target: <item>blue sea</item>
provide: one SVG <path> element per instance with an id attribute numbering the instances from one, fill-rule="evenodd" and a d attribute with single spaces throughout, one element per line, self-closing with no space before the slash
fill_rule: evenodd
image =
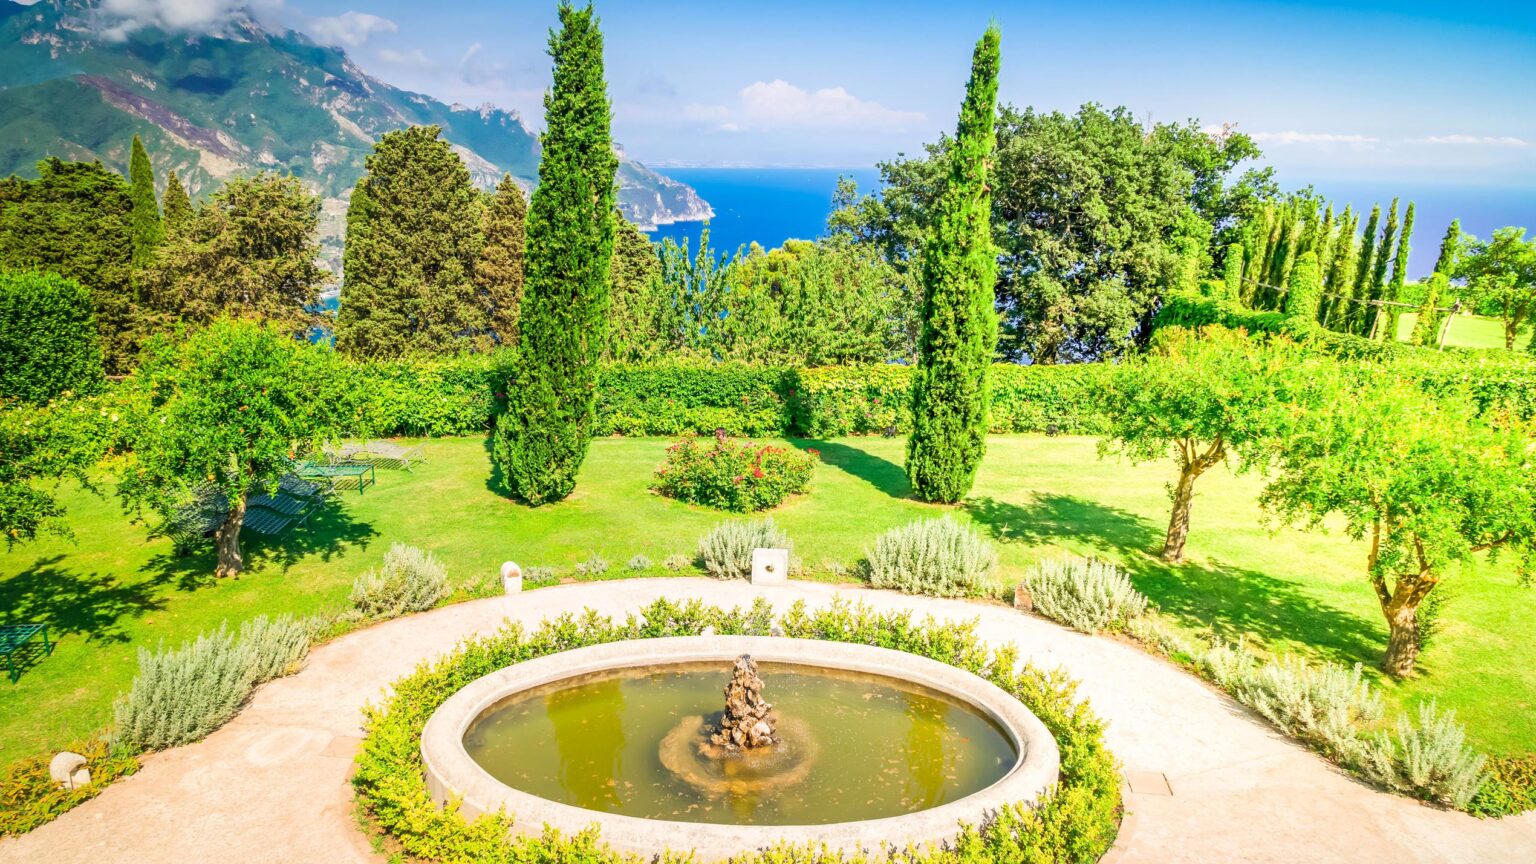
<path id="1" fill-rule="evenodd" d="M 815 239 L 823 233 L 839 175 L 853 176 L 863 193 L 878 190 L 878 171 L 872 169 L 667 168 L 664 173 L 695 188 L 714 208 L 717 216 L 710 222 L 711 246 L 720 251 L 731 251 L 755 241 L 770 249 L 791 238 Z M 1536 189 L 1381 181 L 1377 182 L 1318 182 L 1315 189 L 1338 205 L 1350 204 L 1367 212 L 1378 201 L 1386 209 L 1394 196 L 1416 204 L 1415 232 L 1410 241 L 1410 277 L 1417 278 L 1432 271 L 1442 234 L 1452 219 L 1460 219 L 1463 231 L 1485 238 L 1496 228 L 1517 224 L 1536 230 Z M 702 224 L 694 222 L 663 226 L 652 235 L 653 240 L 690 238 L 690 248 L 696 249 Z"/>

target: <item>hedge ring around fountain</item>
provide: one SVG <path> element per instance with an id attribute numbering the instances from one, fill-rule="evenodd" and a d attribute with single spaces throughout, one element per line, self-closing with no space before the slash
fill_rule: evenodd
<path id="1" fill-rule="evenodd" d="M 951 665 L 905 652 L 856 644 L 776 637 L 690 636 L 606 643 L 529 660 L 481 677 L 446 700 L 427 722 L 420 741 L 427 787 L 438 804 L 457 798 L 464 818 L 502 811 L 512 818 L 514 832 L 540 834 L 546 825 L 569 835 L 596 825 L 604 842 L 618 850 L 648 856 L 669 849 L 713 861 L 782 842 L 871 851 L 951 841 L 962 823 L 977 825 L 1000 806 L 1034 801 L 1058 779 L 1059 755 L 1054 737 L 1022 703 L 991 683 Z"/>

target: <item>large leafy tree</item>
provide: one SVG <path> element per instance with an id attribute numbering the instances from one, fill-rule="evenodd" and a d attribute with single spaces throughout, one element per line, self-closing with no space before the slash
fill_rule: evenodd
<path id="1" fill-rule="evenodd" d="M 53 274 L 30 272 L 16 273 L 0 271 L 0 401 L 14 399 L 43 404 L 66 392 L 92 393 L 102 384 L 102 357 L 89 293 L 76 282 Z"/>
<path id="2" fill-rule="evenodd" d="M 1488 241 L 1471 240 L 1456 266 L 1456 274 L 1467 281 L 1463 294 L 1481 311 L 1497 315 L 1504 324 L 1505 348 L 1513 350 L 1520 328 L 1536 314 L 1536 239 L 1526 241 L 1524 228 L 1506 227 L 1494 231 Z"/>
<path id="3" fill-rule="evenodd" d="M 228 507 L 215 534 L 218 577 L 238 575 L 245 565 L 239 538 L 249 495 L 272 490 L 291 468 L 293 459 L 309 456 L 346 431 L 345 423 L 355 415 L 344 369 L 329 348 L 294 339 L 288 333 L 249 322 L 222 320 L 181 340 L 158 339 L 150 344 L 145 361 L 129 384 L 132 403 L 131 455 L 125 464 L 119 490 L 127 507 L 137 515 L 149 511 L 166 518 L 177 506 L 213 495 Z"/>
<path id="4" fill-rule="evenodd" d="M 149 263 L 154 252 L 164 237 L 164 229 L 156 195 L 153 169 L 146 151 L 139 137 L 135 135 L 132 140 L 129 177 L 132 208 L 130 221 L 133 247 L 132 258 L 135 266 L 142 267 Z"/>
<path id="5" fill-rule="evenodd" d="M 508 388 L 508 409 L 499 420 L 494 451 L 506 483 L 512 494 L 533 505 L 564 499 L 574 489 L 576 473 L 585 458 L 591 433 L 598 362 L 605 345 L 615 227 L 614 219 L 616 158 L 611 137 L 611 109 L 604 77 L 603 40 L 593 8 L 559 5 L 560 31 L 550 33 L 549 50 L 554 62 L 553 86 L 545 95 L 546 132 L 543 136 L 538 185 L 533 194 L 528 217 L 527 283 L 520 328 L 519 362 Z"/>
<path id="6" fill-rule="evenodd" d="M 1172 457 L 1179 474 L 1169 488 L 1172 510 L 1160 557 L 1172 563 L 1182 562 L 1191 522 L 1195 482 L 1204 473 L 1236 456 L 1239 470 L 1261 464 L 1291 422 L 1295 406 L 1305 402 L 1307 383 L 1319 364 L 1305 356 L 1297 345 L 1281 338 L 1263 344 L 1244 333 L 1213 326 L 1197 331 L 1173 327 L 1158 332 L 1150 351 L 1117 365 L 1105 386 L 1101 399 L 1110 428 L 1100 447 L 1101 454 L 1122 453 L 1137 463 Z M 1315 260 L 1304 260 L 1298 266 L 1315 270 Z"/>
<path id="7" fill-rule="evenodd" d="M 517 330 L 524 290 L 526 259 L 526 221 L 527 205 L 520 187 L 509 175 L 504 175 L 485 208 L 483 224 L 483 242 L 474 267 L 474 281 L 478 294 L 477 301 L 484 309 L 487 319 L 487 330 L 477 341 L 482 349 L 501 346 L 511 347 L 517 343 Z"/>
<path id="8" fill-rule="evenodd" d="M 1419 610 L 1432 591 L 1477 553 L 1499 549 L 1514 554 L 1524 574 L 1536 563 L 1536 474 L 1531 471 L 1532 431 L 1507 420 L 1494 422 L 1479 416 L 1471 400 L 1451 394 L 1431 398 L 1416 385 L 1374 365 L 1314 379 L 1334 387 L 1326 396 L 1326 410 L 1304 411 L 1279 445 L 1274 475 L 1261 497 L 1261 504 L 1287 521 L 1315 526 L 1332 517 L 1341 518 L 1350 536 L 1369 542 L 1364 570 L 1390 631 L 1382 668 L 1396 677 L 1412 674 L 1419 649 Z"/>
<path id="9" fill-rule="evenodd" d="M 976 46 L 954 142 L 947 155 L 948 179 L 932 214 L 922 261 L 924 300 L 918 362 L 912 385 L 913 429 L 907 444 L 906 471 L 916 496 L 928 501 L 956 502 L 969 493 L 984 452 L 989 398 L 988 377 L 997 338 L 994 292 L 997 254 L 992 242 L 990 169 L 996 144 L 995 109 L 1000 61 L 1000 30 L 990 25 Z"/>
<path id="10" fill-rule="evenodd" d="M 66 512 L 57 497 L 58 487 L 66 482 L 76 483 L 94 491 L 91 468 L 99 462 L 114 440 L 113 428 L 122 420 L 117 413 L 102 408 L 96 401 L 64 398 L 46 407 L 23 403 L 0 403 L 0 532 L 8 548 L 49 535 L 69 537 L 73 534 L 64 518 Z"/>
<path id="11" fill-rule="evenodd" d="M 132 243 L 130 228 L 131 201 L 128 186 L 121 177 L 97 163 L 77 163 L 48 158 L 38 163 L 39 177 L 29 180 L 13 177 L 0 181 L 0 266 L 14 270 L 37 270 L 57 273 L 81 284 L 90 291 L 107 372 L 127 372 L 136 350 L 133 338 L 138 310 L 131 270 Z"/>
<path id="12" fill-rule="evenodd" d="M 384 134 L 366 160 L 366 173 L 355 188 L 349 204 L 344 259 L 345 276 L 336 326 L 337 349 L 357 357 L 396 357 L 408 354 L 455 353 L 485 336 L 489 326 L 473 277 L 480 246 L 480 197 L 461 158 L 440 135 L 438 126 L 417 126 Z"/>
<path id="13" fill-rule="evenodd" d="M 143 278 L 147 305 L 152 309 L 156 328 L 163 330 L 179 322 L 201 327 L 220 317 L 269 322 L 289 333 L 303 336 L 317 321 L 316 309 L 320 291 L 331 277 L 318 263 L 318 236 L 319 200 L 294 178 L 264 172 L 253 177 L 231 179 L 182 225 L 170 233 Z"/>

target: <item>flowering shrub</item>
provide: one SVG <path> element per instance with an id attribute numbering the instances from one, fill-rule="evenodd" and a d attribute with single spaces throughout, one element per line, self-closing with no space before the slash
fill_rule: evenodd
<path id="1" fill-rule="evenodd" d="M 805 492 L 810 480 L 818 451 L 808 449 L 805 453 L 776 446 L 730 439 L 720 430 L 709 443 L 691 435 L 668 447 L 666 460 L 656 471 L 653 489 L 663 495 L 692 503 L 734 512 L 754 512 L 776 507 L 789 495 Z"/>

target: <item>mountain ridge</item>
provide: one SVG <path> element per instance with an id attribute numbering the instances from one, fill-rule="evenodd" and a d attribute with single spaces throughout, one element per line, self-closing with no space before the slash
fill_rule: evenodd
<path id="1" fill-rule="evenodd" d="M 363 71 L 342 48 L 321 45 L 296 30 L 270 31 L 248 16 L 239 16 L 213 34 L 141 28 L 110 39 L 103 37 L 94 3 L 77 0 L 44 0 L 31 6 L 0 0 L 0 149 L 0 175 L 34 176 L 36 161 L 49 156 L 100 161 L 126 173 L 132 135 L 139 134 L 150 152 L 162 189 L 167 172 L 174 169 L 194 196 L 209 193 L 228 177 L 263 169 L 293 173 L 322 197 L 322 233 L 329 259 L 338 254 L 346 202 L 375 140 L 385 132 L 411 125 L 435 124 L 464 159 L 476 184 L 488 188 L 509 172 L 530 190 L 536 182 L 539 144 L 518 113 L 486 103 L 472 108 L 397 88 Z M 621 147 L 619 206 L 625 216 L 647 231 L 663 223 L 709 219 L 714 211 L 693 189 L 623 156 Z"/>

